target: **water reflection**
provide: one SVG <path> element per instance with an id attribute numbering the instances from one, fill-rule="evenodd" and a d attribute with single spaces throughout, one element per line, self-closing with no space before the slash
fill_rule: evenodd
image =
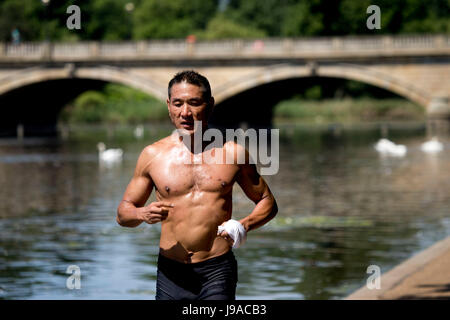
<path id="1" fill-rule="evenodd" d="M 400 130 L 395 142 L 408 145 L 406 158 L 382 158 L 372 148 L 380 133 L 369 129 L 340 130 L 338 136 L 327 129 L 291 128 L 281 129 L 280 168 L 278 175 L 265 177 L 277 199 L 280 210 L 278 217 L 268 225 L 251 233 L 245 246 L 235 251 L 239 265 L 239 280 L 237 293 L 238 299 L 339 299 L 366 283 L 366 267 L 375 263 L 384 272 L 412 254 L 449 234 L 450 149 L 447 139 L 445 151 L 435 155 L 423 154 L 419 148 L 425 134 L 419 130 Z M 146 133 L 144 140 L 134 141 L 131 129 L 107 138 L 95 130 L 72 133 L 70 140 L 26 140 L 22 143 L 4 139 L 0 146 L 0 298 L 55 299 L 153 299 L 155 294 L 156 264 L 160 227 L 156 225 L 143 225 L 135 229 L 120 228 L 115 221 L 116 207 L 132 175 L 137 157 L 146 144 L 171 131 L 166 128 Z M 124 162 L 106 168 L 99 165 L 96 144 L 100 139 L 124 150 Z M 236 185 L 233 200 L 234 214 L 238 218 L 249 213 L 253 205 Z M 81 268 L 81 290 L 67 290 L 65 269 L 73 263 Z"/>

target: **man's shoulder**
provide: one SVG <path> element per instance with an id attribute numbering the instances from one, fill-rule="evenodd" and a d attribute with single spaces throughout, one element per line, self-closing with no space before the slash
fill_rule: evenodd
<path id="1" fill-rule="evenodd" d="M 166 137 L 151 144 L 144 147 L 139 156 L 136 167 L 137 172 L 139 172 L 143 175 L 149 174 L 153 163 L 155 163 L 155 160 L 162 154 L 164 154 L 166 149 L 170 148 L 170 140 Z"/>
<path id="2" fill-rule="evenodd" d="M 249 154 L 248 151 L 245 146 L 242 145 L 238 143 L 233 140 L 229 140 L 224 143 L 223 148 L 226 153 L 233 159 L 236 164 L 241 164 L 248 163 L 249 158 Z"/>
<path id="3" fill-rule="evenodd" d="M 229 140 L 224 143 L 223 148 L 228 151 L 237 151 L 241 152 L 245 150 L 245 147 L 238 143 L 233 140 Z"/>
<path id="4" fill-rule="evenodd" d="M 149 159 L 149 160 L 153 158 L 158 154 L 159 154 L 167 149 L 169 149 L 173 143 L 170 136 L 169 136 L 159 140 L 148 145 L 143 149 L 141 153 L 141 157 L 143 157 Z"/>

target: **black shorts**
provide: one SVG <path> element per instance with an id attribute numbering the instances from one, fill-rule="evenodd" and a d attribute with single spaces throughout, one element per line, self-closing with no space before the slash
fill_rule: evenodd
<path id="1" fill-rule="evenodd" d="M 231 250 L 224 254 L 204 261 L 196 263 L 182 263 L 168 258 L 160 254 L 158 258 L 158 265 L 156 291 L 156 300 L 235 300 L 235 295 L 237 280 L 237 262 Z"/>

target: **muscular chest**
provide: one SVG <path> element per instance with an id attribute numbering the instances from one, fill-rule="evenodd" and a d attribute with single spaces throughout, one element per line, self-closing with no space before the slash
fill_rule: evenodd
<path id="1" fill-rule="evenodd" d="M 151 175 L 156 189 L 162 196 L 166 197 L 183 195 L 190 192 L 195 191 L 223 193 L 229 192 L 232 188 L 232 186 L 235 181 L 238 170 L 237 165 L 221 164 L 185 164 L 174 161 L 170 161 L 162 163 L 152 166 Z"/>

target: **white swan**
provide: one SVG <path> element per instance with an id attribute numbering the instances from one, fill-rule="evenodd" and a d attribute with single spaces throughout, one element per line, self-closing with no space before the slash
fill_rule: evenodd
<path id="1" fill-rule="evenodd" d="M 393 156 L 402 157 L 405 155 L 407 151 L 407 147 L 404 145 L 398 145 L 391 141 L 385 138 L 381 139 L 376 143 L 375 148 L 378 152 L 384 155 L 389 155 Z"/>
<path id="2" fill-rule="evenodd" d="M 144 131 L 144 126 L 141 124 L 137 126 L 136 127 L 134 130 L 134 136 L 139 139 L 143 137 Z"/>
<path id="3" fill-rule="evenodd" d="M 112 162 L 121 161 L 123 153 L 122 149 L 111 149 L 105 150 L 106 148 L 105 144 L 102 142 L 97 143 L 97 148 L 99 152 L 99 160 L 107 162 Z"/>
<path id="4" fill-rule="evenodd" d="M 428 153 L 434 153 L 441 152 L 443 149 L 443 143 L 439 142 L 436 136 L 431 139 L 432 140 L 422 143 L 421 148 L 422 151 Z"/>

